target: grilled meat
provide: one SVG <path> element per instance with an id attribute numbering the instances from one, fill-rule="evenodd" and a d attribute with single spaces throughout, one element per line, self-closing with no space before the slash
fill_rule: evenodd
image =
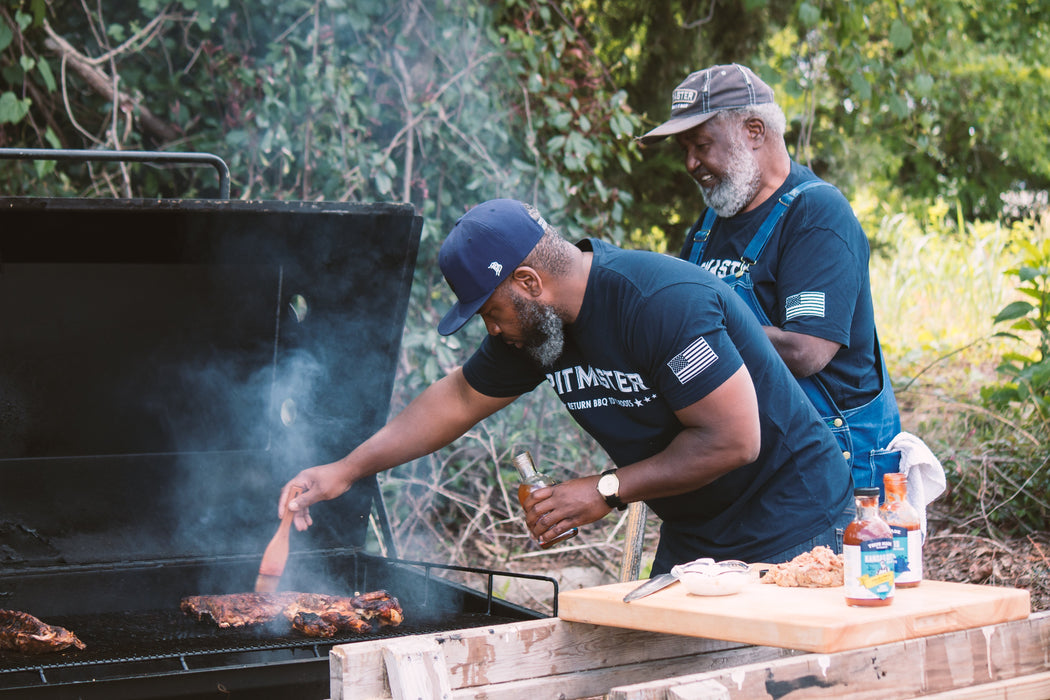
<path id="1" fill-rule="evenodd" d="M 209 618 L 220 627 L 227 628 L 269 623 L 282 617 L 292 624 L 293 628 L 309 636 L 331 637 L 341 631 L 366 632 L 373 630 L 373 624 L 384 626 L 396 626 L 403 621 L 403 612 L 396 598 L 381 590 L 350 597 L 343 597 L 320 594 L 292 592 L 266 593 L 246 593 L 208 596 L 192 596 L 182 599 L 180 608 L 200 621 Z"/>
<path id="2" fill-rule="evenodd" d="M 303 611 L 297 612 L 292 619 L 292 628 L 308 636 L 330 638 L 343 631 L 349 631 L 357 633 L 366 633 L 372 631 L 372 624 L 352 612 L 335 610 L 330 610 L 322 613 Z"/>
<path id="3" fill-rule="evenodd" d="M 313 637 L 330 638 L 335 636 L 339 631 L 338 626 L 325 620 L 320 614 L 309 612 L 297 612 L 292 621 L 292 625 L 294 629 L 308 636 Z M 370 626 L 365 624 L 370 631 Z"/>
<path id="4" fill-rule="evenodd" d="M 45 654 L 64 650 L 70 647 L 74 647 L 79 650 L 85 649 L 86 645 L 72 632 L 62 627 L 50 625 L 27 613 L 13 610 L 0 609 L 0 650 L 10 650 L 28 654 Z"/>
<path id="5" fill-rule="evenodd" d="M 221 628 L 236 628 L 267 623 L 277 618 L 287 606 L 294 604 L 300 594 L 283 592 L 281 593 L 246 593 L 219 595 L 190 596 L 182 599 L 180 607 L 183 611 L 194 616 L 199 620 L 210 618 Z"/>

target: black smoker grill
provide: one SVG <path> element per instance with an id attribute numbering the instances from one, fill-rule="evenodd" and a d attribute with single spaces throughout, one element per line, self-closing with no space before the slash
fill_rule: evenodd
<path id="1" fill-rule="evenodd" d="M 461 568 L 471 585 L 452 583 L 434 564 L 398 560 L 376 481 L 359 485 L 343 498 L 314 507 L 315 525 L 306 533 L 292 532 L 292 553 L 280 588 L 343 595 L 384 588 L 400 599 L 407 621 L 367 636 L 314 640 L 284 628 L 225 630 L 184 617 L 177 604 L 186 595 L 251 591 L 263 550 L 276 528 L 276 501 L 280 486 L 301 467 L 338 459 L 386 420 L 422 221 L 409 206 L 284 202 L 0 198 L 0 607 L 21 610 L 76 632 L 89 648 L 39 657 L 0 651 L 0 696 L 24 698 L 329 697 L 327 652 L 333 644 L 538 618 L 543 614 L 492 598 L 493 578 L 505 573 Z M 365 545 L 372 532 L 388 548 L 384 557 Z"/>

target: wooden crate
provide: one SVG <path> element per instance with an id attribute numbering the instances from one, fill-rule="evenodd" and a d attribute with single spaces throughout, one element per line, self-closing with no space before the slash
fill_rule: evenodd
<path id="1" fill-rule="evenodd" d="M 833 654 L 802 653 L 797 651 L 548 619 L 338 646 L 330 650 L 332 700 L 391 698 L 395 700 L 439 699 L 538 700 L 606 697 L 612 700 L 673 700 L 789 697 L 794 698 L 900 698 L 927 697 L 948 699 L 1011 698 L 1022 700 L 1050 697 L 1050 613 L 1039 613 L 1022 620 Z"/>
<path id="2" fill-rule="evenodd" d="M 1021 699 L 1037 700 L 1050 698 L 1050 612 L 1041 612 L 1022 620 L 831 654 L 813 654 L 716 670 L 699 674 L 617 687 L 608 694 L 609 700 L 731 700 L 778 697 L 805 698 L 935 698 L 940 700 Z"/>
<path id="3" fill-rule="evenodd" d="M 570 622 L 554 618 L 488 627 L 338 645 L 329 652 L 332 700 L 446 698 L 484 698 L 492 700 L 540 700 L 600 697 L 616 686 L 774 659 L 801 653 L 796 651 Z"/>

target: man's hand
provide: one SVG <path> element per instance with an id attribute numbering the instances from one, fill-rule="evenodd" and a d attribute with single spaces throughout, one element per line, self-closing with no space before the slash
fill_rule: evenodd
<path id="1" fill-rule="evenodd" d="M 526 523 L 531 533 L 541 544 L 554 539 L 575 527 L 583 526 L 596 521 L 608 514 L 611 509 L 597 491 L 598 476 L 573 479 L 550 487 L 540 488 L 530 494 L 524 502 Z"/>
<path id="2" fill-rule="evenodd" d="M 309 512 L 309 506 L 320 501 L 335 498 L 346 492 L 353 483 L 347 479 L 345 466 L 341 460 L 336 462 L 309 468 L 300 472 L 282 487 L 278 505 L 278 516 L 282 519 L 287 511 L 294 513 L 293 523 L 298 531 L 305 531 L 313 522 Z M 293 487 L 299 488 L 303 493 L 293 499 L 288 498 Z"/>

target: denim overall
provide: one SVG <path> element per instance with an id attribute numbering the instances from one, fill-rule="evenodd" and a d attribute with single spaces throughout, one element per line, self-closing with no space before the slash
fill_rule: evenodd
<path id="1" fill-rule="evenodd" d="M 823 382 L 817 374 L 796 379 L 824 422 L 835 436 L 850 467 L 855 487 L 883 486 L 883 474 L 899 471 L 900 452 L 882 449 L 900 432 L 900 419 L 894 394 L 876 335 L 875 356 L 880 369 L 882 388 L 877 396 L 865 405 L 843 411 L 836 406 Z M 744 264 L 742 271 L 722 278 L 748 305 L 763 325 L 772 326 L 770 320 L 758 303 L 749 269 L 757 261 L 769 240 L 776 225 L 796 197 L 808 188 L 830 184 L 817 180 L 812 180 L 800 184 L 781 196 L 746 248 L 741 259 Z M 695 225 L 689 234 L 693 242 L 689 257 L 690 262 L 700 265 L 716 215 L 709 207 L 698 229 Z"/>

